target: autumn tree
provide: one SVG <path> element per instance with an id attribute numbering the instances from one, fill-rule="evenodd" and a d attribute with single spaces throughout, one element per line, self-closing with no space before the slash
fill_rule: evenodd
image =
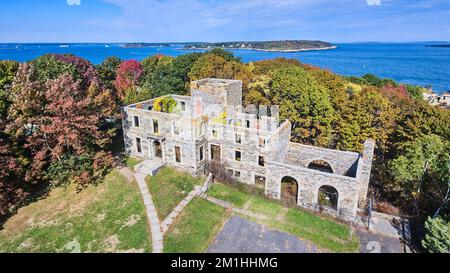
<path id="1" fill-rule="evenodd" d="M 184 84 L 184 85 L 183 89 L 184 93 L 188 93 L 190 90 L 189 91 L 190 83 L 191 79 L 189 77 L 189 73 L 197 60 L 205 54 L 201 53 L 197 53 L 196 52 L 192 53 L 186 54 L 176 57 L 172 63 L 174 76 L 180 79 Z"/>
<path id="2" fill-rule="evenodd" d="M 41 83 L 45 84 L 47 80 L 55 79 L 62 75 L 71 75 L 75 79 L 82 79 L 81 75 L 73 64 L 69 62 L 65 62 L 56 58 L 54 54 L 46 54 L 31 61 L 30 63 L 34 70 L 35 76 L 37 81 Z"/>
<path id="3" fill-rule="evenodd" d="M 17 62 L 11 61 L 0 61 L 0 119 L 6 119 L 7 111 L 11 103 L 10 94 L 10 89 L 15 77 L 15 75 L 18 69 L 19 65 Z"/>
<path id="4" fill-rule="evenodd" d="M 191 70 L 189 74 L 189 78 L 193 81 L 205 78 L 224 78 L 224 67 L 227 61 L 223 57 L 212 54 L 206 54 L 201 57 L 196 61 Z"/>
<path id="5" fill-rule="evenodd" d="M 96 69 L 101 82 L 103 83 L 105 87 L 111 90 L 114 90 L 115 86 L 114 87 L 114 82 L 116 78 L 116 72 L 119 66 L 122 62 L 120 58 L 113 56 L 105 59 L 101 64 L 96 66 Z"/>
<path id="6" fill-rule="evenodd" d="M 270 96 L 273 104 L 280 106 L 280 118 L 291 120 L 292 126 L 292 134 L 293 140 L 303 143 L 322 146 L 328 146 L 331 135 L 331 125 L 333 121 L 333 110 L 328 91 L 322 86 L 302 68 L 296 66 L 274 70 Z"/>
<path id="7" fill-rule="evenodd" d="M 385 149 L 388 144 L 389 137 L 393 130 L 395 125 L 397 112 L 393 104 L 386 98 L 381 95 L 376 89 L 370 88 L 366 88 L 360 92 L 352 95 L 348 103 L 347 107 L 343 109 L 341 118 L 337 127 L 337 148 L 344 150 L 350 150 L 360 152 L 363 144 L 365 140 L 370 138 L 375 140 L 378 149 Z"/>
<path id="8" fill-rule="evenodd" d="M 234 56 L 234 54 L 230 51 L 225 50 L 221 48 L 214 48 L 210 50 L 206 53 L 222 57 L 225 61 L 230 62 L 241 62 L 241 58 Z"/>
<path id="9" fill-rule="evenodd" d="M 243 95 L 245 96 L 248 90 L 248 86 L 250 83 L 253 76 L 253 71 L 254 67 L 253 64 L 244 64 L 239 61 L 233 59 L 229 60 L 226 59 L 220 55 L 213 54 L 211 53 L 207 53 L 196 61 L 192 67 L 191 71 L 188 75 L 191 80 L 197 80 L 205 78 L 213 78 L 232 79 L 241 80 L 243 83 Z"/>
<path id="10" fill-rule="evenodd" d="M 36 181 L 45 179 L 44 173 L 49 164 L 60 161 L 68 154 L 92 154 L 92 157 L 109 143 L 111 137 L 114 133 L 114 129 L 105 129 L 106 122 L 115 115 L 114 105 L 111 101 L 111 96 L 97 85 L 93 84 L 87 89 L 83 85 L 81 79 L 75 80 L 70 74 L 65 74 L 55 79 L 48 79 L 44 85 L 39 80 L 39 74 L 31 64 L 22 64 L 12 86 L 13 103 L 9 111 L 9 119 L 12 121 L 7 128 L 10 136 L 16 139 L 31 155 L 24 179 L 28 181 Z"/>
<path id="11" fill-rule="evenodd" d="M 437 217 L 443 208 L 447 206 L 450 201 L 450 154 L 449 143 L 436 135 L 426 135 L 409 143 L 404 153 L 400 155 L 389 163 L 391 174 L 391 178 L 385 186 L 392 192 L 397 192 L 399 197 L 404 201 L 414 205 L 414 209 L 417 215 L 421 214 L 421 209 L 432 209 L 435 218 Z M 419 203 L 426 203 L 425 207 Z"/>
<path id="12" fill-rule="evenodd" d="M 28 137 L 36 128 L 36 121 L 42 115 L 45 104 L 45 84 L 41 82 L 43 73 L 38 73 L 32 64 L 21 64 L 18 71 L 15 79 L 12 85 L 11 92 L 12 104 L 10 108 L 9 107 L 8 117 L 12 122 L 9 124 L 7 129 L 10 135 L 17 139 Z"/>
<path id="13" fill-rule="evenodd" d="M 144 90 L 149 90 L 150 95 L 147 99 L 153 98 L 165 95 L 172 94 L 185 94 L 185 82 L 183 77 L 176 75 L 173 63 L 175 59 L 172 57 L 160 55 L 156 55 L 148 58 L 143 61 L 144 73 L 142 80 L 142 85 L 141 85 Z"/>
<path id="14" fill-rule="evenodd" d="M 258 75 L 269 75 L 272 71 L 283 68 L 298 67 L 302 66 L 301 65 L 301 64 L 298 60 L 294 59 L 281 58 L 277 58 L 273 59 L 260 61 L 254 63 L 255 66 L 254 73 Z"/>
<path id="15" fill-rule="evenodd" d="M 141 64 L 137 61 L 133 60 L 129 60 L 121 63 L 118 68 L 116 74 L 115 87 L 117 91 L 117 97 L 122 101 L 124 100 L 128 92 L 130 92 L 136 88 L 143 73 L 143 69 Z"/>
<path id="16" fill-rule="evenodd" d="M 65 63 L 70 64 L 74 67 L 78 75 L 80 76 L 82 88 L 89 88 L 90 85 L 95 84 L 99 84 L 99 78 L 98 73 L 92 63 L 85 59 L 71 54 L 54 54 L 50 56 L 52 56 L 57 60 Z M 77 75 L 73 75 L 74 79 L 78 79 Z M 59 76 L 64 74 L 62 72 Z"/>
<path id="17" fill-rule="evenodd" d="M 21 171 L 19 152 L 20 151 L 11 137 L 7 134 L 6 129 L 9 122 L 7 118 L 9 108 L 12 103 L 11 86 L 14 80 L 15 75 L 19 68 L 19 64 L 12 61 L 0 61 L 0 218 L 9 212 L 9 209 L 12 207 L 25 197 L 28 193 L 23 189 L 23 185 L 20 180 L 17 178 Z"/>
<path id="18" fill-rule="evenodd" d="M 421 101 L 406 99 L 395 101 L 397 109 L 399 109 L 398 114 L 396 127 L 392 135 L 392 149 L 402 151 L 404 150 L 406 144 L 419 138 L 425 135 L 435 134 L 439 136 L 443 139 L 450 139 L 450 113 L 447 109 L 430 106 L 426 101 Z"/>
<path id="19" fill-rule="evenodd" d="M 248 93 L 244 95 L 243 101 L 245 106 L 250 105 L 250 104 L 255 105 L 258 109 L 260 105 L 264 105 L 268 106 L 271 105 L 270 97 L 271 84 L 272 80 L 269 76 L 265 75 L 256 75 L 252 80 L 248 87 L 249 90 Z"/>
<path id="20" fill-rule="evenodd" d="M 51 163 L 63 161 L 65 155 L 78 155 L 89 154 L 104 148 L 110 141 L 112 134 L 106 131 L 100 130 L 101 119 L 102 115 L 101 110 L 94 107 L 96 98 L 84 95 L 85 91 L 82 89 L 80 80 L 76 81 L 68 74 L 57 79 L 47 82 L 46 87 L 45 98 L 47 103 L 40 118 L 36 120 L 37 125 L 37 129 L 33 134 L 28 137 L 28 145 L 33 152 L 35 159 L 47 160 Z M 84 172 L 82 175 L 87 176 Z"/>

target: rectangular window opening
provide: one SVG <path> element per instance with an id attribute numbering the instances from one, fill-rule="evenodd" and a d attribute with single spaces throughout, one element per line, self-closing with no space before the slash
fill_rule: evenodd
<path id="1" fill-rule="evenodd" d="M 235 151 L 235 160 L 237 161 L 241 161 L 241 151 Z"/>
<path id="2" fill-rule="evenodd" d="M 141 140 L 140 138 L 136 138 L 136 141 L 137 153 L 142 153 L 142 149 Z"/>
<path id="3" fill-rule="evenodd" d="M 139 128 L 140 126 L 140 121 L 138 116 L 134 116 L 134 126 Z"/>
<path id="4" fill-rule="evenodd" d="M 159 124 L 157 119 L 153 119 L 153 132 L 156 134 L 160 133 L 159 132 Z"/>
<path id="5" fill-rule="evenodd" d="M 200 162 L 203 161 L 204 157 L 204 146 L 200 146 L 202 147 L 199 147 L 199 160 Z"/>
<path id="6" fill-rule="evenodd" d="M 240 134 L 236 134 L 235 137 L 235 141 L 237 144 L 241 144 L 242 142 L 242 136 Z"/>
<path id="7" fill-rule="evenodd" d="M 263 156 L 259 156 L 258 161 L 259 166 L 265 166 L 265 158 Z"/>
<path id="8" fill-rule="evenodd" d="M 181 148 L 177 146 L 175 146 L 175 159 L 177 163 L 181 163 Z"/>

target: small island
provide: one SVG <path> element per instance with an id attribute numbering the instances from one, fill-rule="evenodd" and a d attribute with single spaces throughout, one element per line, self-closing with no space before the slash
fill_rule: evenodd
<path id="1" fill-rule="evenodd" d="M 206 50 L 214 48 L 233 49 L 242 49 L 262 51 L 271 52 L 296 52 L 314 50 L 325 50 L 336 49 L 337 47 L 330 43 L 321 41 L 299 40 L 284 40 L 280 41 L 255 41 L 251 42 L 247 41 L 225 42 L 211 43 L 189 43 L 184 46 L 184 49 L 195 49 Z"/>
<path id="2" fill-rule="evenodd" d="M 125 43 L 127 44 L 123 44 L 119 47 L 126 48 L 141 48 L 158 47 L 167 47 L 171 45 L 168 43 Z"/>

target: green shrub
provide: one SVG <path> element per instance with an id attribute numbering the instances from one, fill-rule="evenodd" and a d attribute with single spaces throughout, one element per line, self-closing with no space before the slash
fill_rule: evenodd
<path id="1" fill-rule="evenodd" d="M 422 242 L 422 246 L 430 253 L 450 253 L 450 221 L 447 221 L 441 218 L 434 218 L 429 217 L 425 224 L 426 233 L 425 237 Z"/>

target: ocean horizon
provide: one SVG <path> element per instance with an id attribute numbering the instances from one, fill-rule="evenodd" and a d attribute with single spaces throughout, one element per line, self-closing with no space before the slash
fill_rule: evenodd
<path id="1" fill-rule="evenodd" d="M 345 76 L 361 76 L 369 73 L 384 78 L 390 78 L 401 83 L 431 87 L 436 93 L 442 93 L 450 90 L 450 47 L 433 47 L 427 46 L 441 43 L 448 44 L 444 41 L 430 41 L 428 42 L 393 42 L 389 43 L 373 42 L 334 43 L 338 48 L 329 50 L 293 52 L 267 52 L 255 50 L 248 50 L 237 49 L 229 50 L 246 62 L 251 62 L 281 57 L 296 59 L 303 63 L 317 66 Z M 12 60 L 22 62 L 30 61 L 42 55 L 51 53 L 60 54 L 74 54 L 87 59 L 95 64 L 100 64 L 106 57 L 115 56 L 125 60 L 134 59 L 139 61 L 156 54 L 162 54 L 174 57 L 191 52 L 204 52 L 204 50 L 183 49 L 183 43 L 152 43 L 156 44 L 164 44 L 168 46 L 156 46 L 141 48 L 126 48 L 121 46 L 128 43 L 0 43 L 0 60 Z"/>

